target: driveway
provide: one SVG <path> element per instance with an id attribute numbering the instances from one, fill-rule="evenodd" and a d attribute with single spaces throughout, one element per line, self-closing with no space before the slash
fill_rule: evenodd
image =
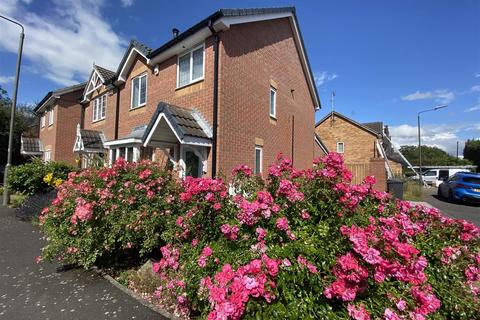
<path id="1" fill-rule="evenodd" d="M 437 193 L 437 188 L 430 188 L 428 189 L 424 189 L 424 194 L 423 201 L 428 203 L 437 208 L 445 214 L 449 216 L 454 218 L 458 218 L 468 220 L 474 223 L 478 226 L 480 226 L 480 206 L 478 205 L 467 204 L 459 203 L 449 203 L 446 199 L 438 198 Z"/>
<path id="2" fill-rule="evenodd" d="M 35 256 L 39 255 L 43 242 L 37 228 L 29 223 L 17 220 L 14 215 L 14 210 L 0 206 L 0 319 L 90 319 L 164 319 L 159 315 L 129 296 L 95 273 L 79 269 L 75 269 L 58 273 L 56 269 L 59 265 L 46 263 L 36 264 L 34 260 Z"/>

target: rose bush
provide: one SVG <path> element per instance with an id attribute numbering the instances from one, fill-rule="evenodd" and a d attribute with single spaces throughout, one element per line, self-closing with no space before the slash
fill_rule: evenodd
<path id="1" fill-rule="evenodd" d="M 210 319 L 266 318 L 371 319 L 472 319 L 478 316 L 479 271 L 480 265 L 479 228 L 465 221 L 447 218 L 434 209 L 394 200 L 388 194 L 374 190 L 375 178 L 367 177 L 361 185 L 350 185 L 351 174 L 345 167 L 340 155 L 332 153 L 315 161 L 312 169 L 296 170 L 289 159 L 282 157 L 269 167 L 266 179 L 258 179 L 246 165 L 235 167 L 231 181 L 206 178 L 187 178 L 166 188 L 155 189 L 155 197 L 148 206 L 160 206 L 163 213 L 159 232 L 163 241 L 160 247 L 161 258 L 153 263 L 153 271 L 158 275 L 159 285 L 154 292 L 147 293 L 152 301 L 185 317 L 202 317 Z M 68 214 L 63 209 L 65 205 L 53 205 L 46 213 L 46 219 L 59 219 L 67 230 L 87 226 L 85 234 L 109 232 L 100 222 L 94 224 L 94 217 L 112 214 L 131 217 L 130 211 L 118 206 L 116 199 L 97 210 L 97 201 L 77 193 L 70 197 Z M 51 257 L 59 255 L 63 258 L 77 255 L 84 245 L 104 251 L 103 243 L 75 243 L 76 252 L 69 253 L 70 242 L 64 242 L 57 250 L 49 251 Z M 83 179 L 62 184 L 64 190 L 79 189 Z M 153 249 L 133 237 L 130 241 L 135 247 Z M 69 241 L 75 241 L 79 234 L 65 233 Z M 117 189 L 117 198 L 124 199 L 123 190 Z M 151 209 L 142 219 L 154 217 Z M 129 231 L 126 225 L 117 225 L 125 232 Z M 137 172 L 130 179 L 140 179 Z M 135 281 L 130 281 L 130 286 L 135 289 Z"/>
<path id="2" fill-rule="evenodd" d="M 166 217 L 171 214 L 170 210 L 174 209 L 176 200 L 173 195 L 178 193 L 175 189 L 177 185 L 171 174 L 151 162 L 129 163 L 120 158 L 111 168 L 93 168 L 84 170 L 78 173 L 70 173 L 65 182 L 58 187 L 57 197 L 53 201 L 50 207 L 45 208 L 39 218 L 41 227 L 49 243 L 43 250 L 43 258 L 48 260 L 58 258 L 65 262 L 89 267 L 103 257 L 103 262 L 120 262 L 128 257 L 136 257 L 145 255 L 162 244 L 160 237 Z"/>

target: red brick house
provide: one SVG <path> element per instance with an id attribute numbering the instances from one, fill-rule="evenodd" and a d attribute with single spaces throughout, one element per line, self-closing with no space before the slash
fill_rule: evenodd
<path id="1" fill-rule="evenodd" d="M 264 9 L 221 9 L 182 33 L 175 30 L 172 40 L 153 50 L 133 40 L 115 72 L 95 65 L 83 92 L 82 103 L 82 118 L 74 124 L 75 135 L 74 151 L 83 158 L 84 165 L 88 165 L 92 159 L 104 158 L 111 162 L 121 156 L 132 162 L 144 158 L 165 159 L 182 173 L 194 176 L 228 174 L 237 163 L 245 163 L 259 172 L 265 171 L 268 164 L 274 161 L 277 153 L 281 152 L 292 158 L 298 168 L 308 168 L 318 148 L 314 138 L 314 113 L 321 106 L 300 31 L 294 8 L 268 8 Z"/>
<path id="2" fill-rule="evenodd" d="M 72 151 L 75 140 L 75 125 L 81 118 L 82 107 L 81 100 L 85 85 L 85 83 L 82 83 L 49 92 L 37 105 L 34 110 L 39 118 L 39 123 L 38 134 L 36 138 L 28 137 L 22 137 L 21 153 L 28 156 L 35 156 L 40 157 L 46 161 L 63 161 L 71 164 L 75 164 L 75 155 Z"/>
<path id="3" fill-rule="evenodd" d="M 346 164 L 354 174 L 354 182 L 359 183 L 367 175 L 373 175 L 378 179 L 377 188 L 384 189 L 386 185 L 386 181 L 387 177 L 400 176 L 402 172 L 402 163 L 400 155 L 391 146 L 388 126 L 384 126 L 382 122 L 360 123 L 338 112 L 333 111 L 317 122 L 315 126 L 316 140 L 323 145 L 326 150 L 334 151 L 342 154 Z"/>

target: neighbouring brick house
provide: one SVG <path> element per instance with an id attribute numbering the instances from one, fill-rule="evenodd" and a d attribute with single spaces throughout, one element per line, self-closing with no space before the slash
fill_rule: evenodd
<path id="1" fill-rule="evenodd" d="M 72 151 L 75 140 L 75 125 L 81 117 L 82 107 L 80 103 L 86 83 L 82 83 L 49 92 L 37 105 L 34 110 L 39 118 L 38 134 L 33 138 L 31 133 L 22 137 L 21 153 L 28 156 L 34 156 L 39 157 L 46 161 L 63 161 L 71 164 L 75 164 L 75 156 Z"/>
<path id="2" fill-rule="evenodd" d="M 388 126 L 385 130 L 382 122 L 374 122 L 361 124 L 337 112 L 333 111 L 317 122 L 315 126 L 316 140 L 319 140 L 328 151 L 334 151 L 342 154 L 345 162 L 354 174 L 354 182 L 358 183 L 367 175 L 374 175 L 377 179 L 377 188 L 385 190 L 387 177 L 401 174 L 401 166 L 399 158 L 385 137 L 389 135 L 388 130 Z"/>
<path id="3" fill-rule="evenodd" d="M 320 102 L 293 7 L 256 9 L 221 9 L 182 33 L 175 30 L 171 40 L 154 50 L 133 40 L 115 72 L 95 65 L 83 92 L 80 116 L 77 121 L 65 120 L 74 133 L 70 147 L 85 167 L 97 159 L 111 162 L 120 157 L 133 161 L 143 159 L 164 160 L 183 174 L 195 176 L 215 176 L 221 173 L 228 174 L 236 164 L 245 163 L 261 173 L 280 151 L 293 159 L 295 167 L 308 168 L 319 148 L 314 136 L 314 115 L 320 106 Z"/>

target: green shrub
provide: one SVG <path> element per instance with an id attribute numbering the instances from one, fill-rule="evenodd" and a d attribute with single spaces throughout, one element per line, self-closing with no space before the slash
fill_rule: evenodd
<path id="1" fill-rule="evenodd" d="M 147 256 L 162 243 L 160 237 L 166 217 L 174 207 L 174 198 L 169 195 L 175 193 L 176 184 L 172 175 L 157 165 L 147 161 L 139 163 L 127 163 L 123 160 L 119 160 L 110 168 L 89 168 L 78 173 L 70 173 L 68 179 L 58 188 L 57 197 L 49 208 L 45 208 L 40 217 L 41 228 L 49 240 L 48 244 L 43 250 L 43 257 L 48 260 L 58 256 L 66 263 L 78 264 L 87 268 L 95 263 L 104 265 L 138 263 L 140 261 L 124 261 L 128 259 L 136 259 Z"/>
<path id="2" fill-rule="evenodd" d="M 8 185 L 11 191 L 22 193 L 26 195 L 32 195 L 36 193 L 47 192 L 51 190 L 67 178 L 68 173 L 74 170 L 74 168 L 66 163 L 58 162 L 44 162 L 38 159 L 33 159 L 32 161 L 21 165 L 12 167 L 9 172 L 8 181 Z M 51 178 L 49 179 L 45 179 L 46 176 Z"/>

